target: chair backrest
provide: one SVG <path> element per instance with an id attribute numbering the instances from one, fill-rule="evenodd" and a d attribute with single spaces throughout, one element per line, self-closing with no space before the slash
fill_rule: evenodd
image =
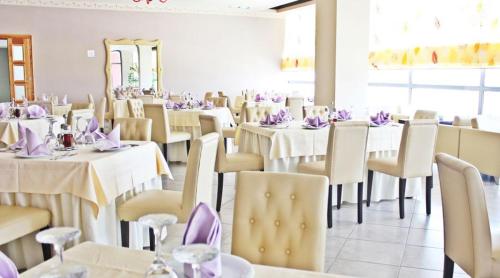
<path id="1" fill-rule="evenodd" d="M 204 100 L 207 101 L 211 98 L 213 97 L 213 92 L 206 92 L 204 96 Z"/>
<path id="2" fill-rule="evenodd" d="M 217 107 L 227 107 L 227 97 L 212 97 L 207 99 L 212 102 L 213 102 L 214 106 Z"/>
<path id="3" fill-rule="evenodd" d="M 143 101 L 140 99 L 128 99 L 127 102 L 129 113 L 132 118 L 144 118 L 144 112 Z"/>
<path id="4" fill-rule="evenodd" d="M 243 104 L 245 101 L 244 97 L 240 95 L 239 95 L 235 97 L 234 106 L 234 108 L 239 109 L 241 109 L 243 105 Z"/>
<path id="5" fill-rule="evenodd" d="M 173 102 L 178 103 L 182 102 L 183 101 L 183 97 L 179 95 L 170 95 L 169 99 Z"/>
<path id="6" fill-rule="evenodd" d="M 213 175 L 217 149 L 218 148 L 219 136 L 217 133 L 210 133 L 193 140 L 187 160 L 187 165 L 182 196 L 182 211 L 181 222 L 187 221 L 193 209 L 201 202 L 203 202 L 215 207 L 212 197 L 213 195 Z"/>
<path id="7" fill-rule="evenodd" d="M 329 110 L 328 106 L 304 106 L 303 111 L 303 118 L 309 117 L 313 117 L 320 116 L 323 120 L 327 120 L 329 115 Z"/>
<path id="8" fill-rule="evenodd" d="M 497 132 L 467 128 L 461 128 L 459 144 L 459 158 L 470 163 L 479 169 L 482 173 L 496 177 L 500 176 L 500 132 Z"/>
<path id="9" fill-rule="evenodd" d="M 473 118 L 471 120 L 471 127 L 474 129 L 479 129 L 479 122 L 477 117 Z"/>
<path id="10" fill-rule="evenodd" d="M 265 119 L 267 115 L 268 115 L 272 114 L 273 110 L 273 106 L 260 106 L 248 107 L 247 105 L 245 113 L 245 122 L 258 122 Z"/>
<path id="11" fill-rule="evenodd" d="M 95 104 L 95 102 L 92 94 L 88 94 L 87 96 L 88 100 L 89 103 L 94 104 Z"/>
<path id="12" fill-rule="evenodd" d="M 130 114 L 128 106 L 128 100 L 126 99 L 114 99 L 113 102 L 112 107 L 113 105 L 112 111 L 112 115 L 113 119 L 116 118 L 126 118 L 130 117 Z"/>
<path id="13" fill-rule="evenodd" d="M 416 110 L 416 111 L 413 118 L 416 119 L 438 119 L 438 114 L 436 111 L 428 110 Z"/>
<path id="14" fill-rule="evenodd" d="M 167 109 L 165 107 L 163 104 L 144 104 L 144 109 L 145 117 L 153 120 L 152 127 L 152 141 L 159 143 L 167 143 L 167 140 L 170 135 L 170 129 Z"/>
<path id="15" fill-rule="evenodd" d="M 472 120 L 471 118 L 467 118 L 459 116 L 455 116 L 452 125 L 454 126 L 471 127 L 472 125 Z"/>
<path id="16" fill-rule="evenodd" d="M 92 119 L 94 115 L 94 110 L 92 109 L 80 109 L 76 110 L 70 110 L 68 113 L 67 120 L 67 124 L 71 126 L 71 130 L 74 131 L 77 129 L 77 125 L 79 125 L 81 131 L 83 131 L 86 126 L 84 121 L 79 120 L 77 124 L 76 119 L 76 118 L 88 120 Z"/>
<path id="17" fill-rule="evenodd" d="M 401 174 L 403 178 L 432 176 L 432 167 L 438 127 L 437 120 L 410 120 L 405 122 L 398 155 L 398 164 L 401 169 Z"/>
<path id="18" fill-rule="evenodd" d="M 223 91 L 218 91 L 218 96 L 221 97 L 225 96 Z"/>
<path id="19" fill-rule="evenodd" d="M 464 271 L 473 277 L 491 277 L 492 250 L 491 235 L 487 209 L 483 185 L 479 171 L 475 167 L 468 163 L 448 155 L 439 153 L 436 157 L 439 175 L 443 210 L 444 238 L 444 248 L 445 254 L 461 267 Z"/>
<path id="20" fill-rule="evenodd" d="M 145 141 L 151 141 L 152 127 L 152 120 L 145 118 L 116 118 L 114 121 L 114 125 L 120 125 L 120 140 Z"/>
<path id="21" fill-rule="evenodd" d="M 140 96 L 136 96 L 136 98 L 142 100 L 143 104 L 153 104 L 155 101 L 155 97 L 152 95 L 138 95 Z"/>
<path id="22" fill-rule="evenodd" d="M 325 167 L 330 179 L 330 184 L 358 183 L 363 181 L 365 172 L 366 152 L 369 124 L 367 121 L 346 121 L 344 122 L 337 122 L 330 126 L 329 137 Z"/>
<path id="23" fill-rule="evenodd" d="M 303 120 L 304 112 L 304 98 L 302 97 L 287 97 L 286 102 L 286 106 L 287 106 L 290 113 L 295 120 Z"/>
<path id="24" fill-rule="evenodd" d="M 204 135 L 211 133 L 215 133 L 219 134 L 219 141 L 217 151 L 217 155 L 215 165 L 215 170 L 218 171 L 226 161 L 226 152 L 224 144 L 224 139 L 221 125 L 217 117 L 210 115 L 199 115 L 200 126 L 201 130 L 201 134 Z"/>
<path id="25" fill-rule="evenodd" d="M 234 209 L 231 253 L 244 258 L 253 264 L 259 264 L 316 271 L 324 271 L 324 256 L 325 252 L 328 179 L 323 176 L 292 173 L 262 172 L 239 172 L 237 176 Z"/>
<path id="26" fill-rule="evenodd" d="M 97 118 L 99 125 L 100 128 L 104 128 L 106 109 L 106 100 L 107 100 L 104 96 L 100 101 L 95 110 L 95 117 Z"/>
<path id="27" fill-rule="evenodd" d="M 435 153 L 446 153 L 453 156 L 457 157 L 459 156 L 459 152 L 460 138 L 461 128 L 456 126 L 443 125 L 439 125 L 438 129 L 438 133 L 436 141 Z"/>

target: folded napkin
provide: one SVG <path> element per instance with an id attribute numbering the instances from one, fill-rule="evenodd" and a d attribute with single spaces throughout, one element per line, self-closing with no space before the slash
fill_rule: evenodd
<path id="1" fill-rule="evenodd" d="M 10 103 L 1 103 L 0 106 L 0 119 L 3 119 L 8 117 L 9 115 L 9 109 Z"/>
<path id="2" fill-rule="evenodd" d="M 167 109 L 172 109 L 174 105 L 174 104 L 171 100 L 167 100 L 165 103 L 166 110 Z"/>
<path id="3" fill-rule="evenodd" d="M 15 265 L 5 254 L 0 251 L 0 277 L 5 278 L 15 278 L 19 277 L 19 275 L 17 269 Z"/>
<path id="4" fill-rule="evenodd" d="M 26 144 L 26 127 L 22 126 L 18 121 L 18 141 L 9 147 L 13 150 L 23 148 Z"/>
<path id="5" fill-rule="evenodd" d="M 276 125 L 277 123 L 274 116 L 269 114 L 267 115 L 266 115 L 265 119 L 260 121 L 260 124 L 263 125 Z"/>
<path id="6" fill-rule="evenodd" d="M 340 120 L 347 121 L 345 120 L 350 120 L 352 119 L 352 115 L 350 111 L 345 110 L 341 110 L 337 112 L 337 119 Z"/>
<path id="7" fill-rule="evenodd" d="M 266 97 L 265 96 L 260 94 L 256 94 L 255 98 L 255 102 L 259 102 L 267 100 L 266 99 Z"/>
<path id="8" fill-rule="evenodd" d="M 205 101 L 203 105 L 203 109 L 213 109 L 214 106 L 213 101 Z"/>
<path id="9" fill-rule="evenodd" d="M 328 125 L 328 121 L 324 121 L 318 116 L 314 117 L 309 117 L 305 120 L 307 125 L 309 126 L 318 128 L 327 126 Z"/>
<path id="10" fill-rule="evenodd" d="M 183 239 L 183 245 L 194 244 L 206 244 L 220 250 L 221 246 L 222 227 L 216 211 L 204 203 L 200 203 L 193 211 L 187 223 Z M 201 277 L 221 277 L 221 261 L 220 256 L 211 261 L 201 264 Z M 189 264 L 185 264 L 184 268 L 184 272 L 187 277 L 192 277 L 193 275 L 191 266 Z"/>
<path id="11" fill-rule="evenodd" d="M 379 125 L 377 126 L 389 124 L 388 123 L 390 122 L 390 114 L 383 111 L 381 111 L 374 116 L 370 116 L 371 123 L 374 125 Z"/>
<path id="12" fill-rule="evenodd" d="M 107 150 L 115 148 L 120 148 L 121 145 L 120 140 L 120 124 L 119 124 L 114 127 L 112 131 L 106 135 L 104 135 L 104 138 L 99 141 L 96 145 L 97 149 L 101 151 Z"/>
<path id="13" fill-rule="evenodd" d="M 280 110 L 275 116 L 275 121 L 278 123 L 285 123 L 293 120 L 293 118 L 291 114 L 290 114 L 288 110 L 284 109 L 280 109 Z"/>
<path id="14" fill-rule="evenodd" d="M 61 99 L 61 105 L 67 105 L 67 95 L 63 95 L 65 96 Z"/>
<path id="15" fill-rule="evenodd" d="M 26 112 L 28 118 L 39 118 L 44 117 L 47 115 L 47 111 L 46 113 L 45 109 L 38 105 L 31 105 L 27 107 Z"/>
<path id="16" fill-rule="evenodd" d="M 19 154 L 31 156 L 48 155 L 50 154 L 50 151 L 48 147 L 38 135 L 29 128 L 26 128 L 26 143 L 19 153 Z"/>
<path id="17" fill-rule="evenodd" d="M 89 135 L 93 137 L 95 141 L 100 140 L 105 138 L 105 135 L 99 131 L 99 125 L 98 121 L 96 117 L 93 117 L 88 124 L 84 132 L 84 136 L 88 136 Z"/>
<path id="18" fill-rule="evenodd" d="M 276 96 L 272 98 L 272 101 L 275 103 L 279 103 L 283 102 L 284 98 L 281 96 Z"/>
<path id="19" fill-rule="evenodd" d="M 179 102 L 181 103 L 174 103 L 173 108 L 175 110 L 179 110 L 188 108 L 187 107 L 187 105 L 183 102 Z"/>

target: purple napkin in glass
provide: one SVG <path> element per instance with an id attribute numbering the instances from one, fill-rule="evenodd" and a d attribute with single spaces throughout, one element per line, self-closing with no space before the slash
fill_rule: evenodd
<path id="1" fill-rule="evenodd" d="M 43 143 L 43 140 L 34 132 L 30 129 L 26 127 L 26 143 L 19 153 L 22 155 L 32 156 L 49 155 L 50 151 L 47 145 Z"/>
<path id="2" fill-rule="evenodd" d="M 340 120 L 347 121 L 345 120 L 350 120 L 352 119 L 352 115 L 350 111 L 345 110 L 341 110 L 337 112 L 337 119 Z"/>
<path id="3" fill-rule="evenodd" d="M 19 276 L 17 269 L 15 265 L 5 254 L 0 251 L 0 277 L 5 278 L 18 278 Z"/>
<path id="4" fill-rule="evenodd" d="M 276 125 L 277 123 L 274 116 L 269 114 L 267 115 L 266 115 L 265 119 L 260 121 L 260 124 L 263 125 Z"/>
<path id="5" fill-rule="evenodd" d="M 18 141 L 12 145 L 10 147 L 11 150 L 14 150 L 23 148 L 26 144 L 26 127 L 22 126 L 18 121 Z"/>
<path id="6" fill-rule="evenodd" d="M 61 105 L 67 105 L 67 95 L 64 95 L 64 96 L 61 101 Z"/>
<path id="7" fill-rule="evenodd" d="M 10 103 L 1 103 L 0 106 L 0 118 L 3 119 L 8 117 L 9 113 L 9 107 Z"/>
<path id="8" fill-rule="evenodd" d="M 314 117 L 309 117 L 305 120 L 307 125 L 311 127 L 318 128 L 324 127 L 328 125 L 328 121 L 324 121 L 318 116 Z"/>
<path id="9" fill-rule="evenodd" d="M 26 112 L 28 118 L 38 118 L 45 117 L 47 113 L 45 110 L 45 109 L 38 105 L 31 105 L 27 107 Z"/>
<path id="10" fill-rule="evenodd" d="M 280 123 L 292 121 L 293 119 L 292 115 L 290 114 L 288 110 L 284 109 L 280 109 L 280 111 L 275 115 L 275 119 L 277 123 Z"/>
<path id="11" fill-rule="evenodd" d="M 84 132 L 85 137 L 86 136 L 89 135 L 93 136 L 94 140 L 100 140 L 105 138 L 105 135 L 99 131 L 99 125 L 98 121 L 96 117 L 93 117 L 88 124 Z"/>
<path id="12" fill-rule="evenodd" d="M 175 110 L 179 110 L 186 109 L 187 107 L 185 103 L 183 102 L 179 102 L 181 103 L 174 103 L 173 108 Z"/>
<path id="13" fill-rule="evenodd" d="M 256 94 L 255 98 L 255 102 L 259 102 L 267 100 L 266 99 L 266 97 L 265 96 L 260 94 Z"/>
<path id="14" fill-rule="evenodd" d="M 202 100 L 194 99 L 192 103 L 193 107 L 196 108 L 203 107 L 204 103 Z"/>
<path id="15" fill-rule="evenodd" d="M 381 111 L 374 116 L 370 116 L 371 124 L 374 125 L 379 126 L 388 124 L 390 121 L 390 114 L 383 111 Z"/>
<path id="16" fill-rule="evenodd" d="M 167 100 L 165 103 L 166 110 L 167 109 L 172 109 L 174 104 L 171 100 Z"/>
<path id="17" fill-rule="evenodd" d="M 98 150 L 102 151 L 111 149 L 116 148 L 120 148 L 121 145 L 120 140 L 120 125 L 118 124 L 111 132 L 106 135 L 104 135 L 104 138 L 97 143 L 96 146 Z"/>
<path id="18" fill-rule="evenodd" d="M 221 246 L 222 227 L 216 211 L 204 203 L 200 203 L 193 211 L 187 223 L 183 239 L 183 245 L 194 244 L 198 243 L 201 244 L 206 244 L 220 250 Z M 221 277 L 221 261 L 220 256 L 211 261 L 201 264 L 201 277 Z M 191 266 L 188 264 L 184 264 L 184 272 L 187 277 L 192 277 L 193 275 Z"/>
<path id="19" fill-rule="evenodd" d="M 280 103 L 284 101 L 282 100 L 284 100 L 282 96 L 276 96 L 272 98 L 272 101 L 275 103 Z"/>
<path id="20" fill-rule="evenodd" d="M 168 100 L 169 98 L 169 93 L 165 92 L 164 92 L 162 96 L 162 97 L 164 100 Z"/>

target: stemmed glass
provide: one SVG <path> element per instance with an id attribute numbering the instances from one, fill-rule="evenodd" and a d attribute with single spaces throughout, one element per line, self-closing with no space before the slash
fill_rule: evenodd
<path id="1" fill-rule="evenodd" d="M 193 271 L 193 278 L 201 278 L 201 264 L 212 260 L 216 258 L 219 254 L 219 250 L 217 248 L 204 244 L 191 244 L 187 245 L 181 246 L 173 250 L 172 254 L 175 260 L 187 264 L 191 264 Z"/>
<path id="2" fill-rule="evenodd" d="M 45 138 L 44 142 L 48 145 L 51 150 L 53 150 L 57 148 L 59 143 L 59 141 L 57 137 L 54 132 L 54 124 L 58 121 L 54 118 L 52 117 L 48 117 L 46 118 L 49 123 L 49 129 L 48 133 Z"/>
<path id="3" fill-rule="evenodd" d="M 83 132 L 80 128 L 80 119 L 82 119 L 82 117 L 80 116 L 75 116 L 75 134 L 76 142 L 80 144 L 83 144 L 84 142 L 84 136 Z"/>
<path id="4" fill-rule="evenodd" d="M 167 234 L 167 226 L 177 223 L 177 217 L 173 215 L 169 214 L 150 214 L 142 217 L 138 219 L 138 222 L 144 225 L 152 228 L 154 233 L 156 245 L 155 253 L 155 257 L 152 263 L 144 276 L 150 278 L 154 277 L 177 278 L 177 276 L 171 267 L 167 265 L 166 261 L 161 255 L 161 243 L 162 239 L 166 238 Z"/>
<path id="5" fill-rule="evenodd" d="M 83 278 L 87 276 L 87 271 L 85 267 L 78 265 L 65 263 L 63 258 L 63 254 L 64 246 L 68 241 L 73 240 L 79 238 L 81 234 L 80 230 L 75 228 L 69 227 L 57 227 L 49 229 L 40 232 L 36 234 L 36 240 L 41 243 L 45 244 L 49 244 L 53 245 L 56 255 L 59 259 L 59 263 L 51 268 L 52 269 L 45 273 L 39 276 L 45 278 L 70 278 Z"/>

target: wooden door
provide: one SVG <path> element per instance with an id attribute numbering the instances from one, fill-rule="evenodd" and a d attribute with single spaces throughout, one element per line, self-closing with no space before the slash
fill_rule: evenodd
<path id="1" fill-rule="evenodd" d="M 29 100 L 34 100 L 33 66 L 32 61 L 32 50 L 31 35 L 0 35 L 0 39 L 7 39 L 9 66 L 10 92 L 11 100 L 15 100 L 16 102 L 20 102 L 25 98 Z"/>

